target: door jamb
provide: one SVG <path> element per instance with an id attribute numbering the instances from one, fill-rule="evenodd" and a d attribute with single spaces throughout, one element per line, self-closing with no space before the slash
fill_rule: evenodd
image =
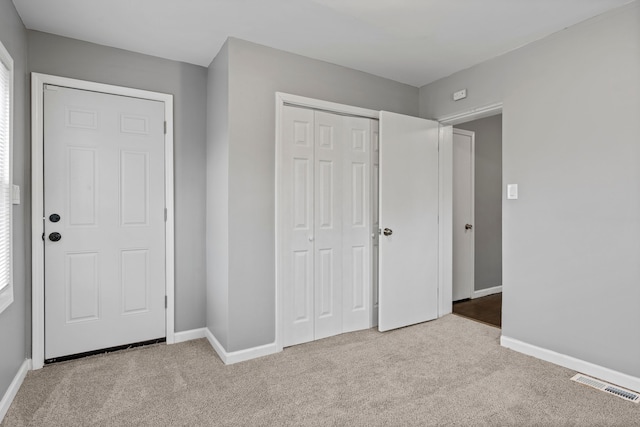
<path id="1" fill-rule="evenodd" d="M 44 205 L 44 156 L 43 152 L 44 132 L 43 114 L 44 102 L 43 92 L 45 83 L 72 88 L 164 102 L 166 127 L 165 140 L 165 202 L 166 210 L 165 237 L 166 277 L 165 281 L 167 304 L 165 315 L 166 344 L 173 344 L 175 340 L 174 322 L 175 302 L 174 275 L 175 267 L 174 244 L 174 188 L 173 155 L 174 148 L 173 133 L 173 95 L 112 85 L 74 79 L 38 73 L 32 73 L 31 90 L 32 112 L 31 135 L 31 173 L 32 193 L 31 197 L 32 227 L 32 355 L 33 369 L 41 369 L 44 365 L 44 246 L 42 235 L 44 231 L 43 217 Z"/>
<path id="2" fill-rule="evenodd" d="M 455 125 L 499 114 L 503 112 L 503 102 L 498 102 L 484 106 L 458 112 L 452 114 L 444 115 L 434 119 L 443 124 L 448 125 Z"/>
<path id="3" fill-rule="evenodd" d="M 471 155 L 470 164 L 471 184 L 470 221 L 472 225 L 475 225 L 475 132 L 469 131 L 463 129 L 453 128 L 453 135 L 458 134 L 471 137 Z M 475 289 L 474 273 L 475 269 L 474 261 L 475 257 L 475 232 L 471 232 L 471 239 L 471 264 L 469 267 L 471 271 L 471 286 L 468 290 L 468 298 L 471 298 Z"/>

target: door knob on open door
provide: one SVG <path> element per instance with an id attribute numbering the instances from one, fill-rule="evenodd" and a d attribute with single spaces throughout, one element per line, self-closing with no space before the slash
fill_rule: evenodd
<path id="1" fill-rule="evenodd" d="M 49 235 L 49 240 L 53 242 L 56 242 L 60 240 L 62 236 L 61 235 L 61 234 L 57 232 L 54 232 Z"/>
<path id="2" fill-rule="evenodd" d="M 473 227 L 474 226 L 470 224 L 466 224 L 465 226 L 465 230 L 471 230 Z"/>
<path id="3" fill-rule="evenodd" d="M 386 227 L 383 231 L 383 233 L 385 236 L 389 236 L 393 234 L 393 231 L 391 229 L 387 228 Z"/>

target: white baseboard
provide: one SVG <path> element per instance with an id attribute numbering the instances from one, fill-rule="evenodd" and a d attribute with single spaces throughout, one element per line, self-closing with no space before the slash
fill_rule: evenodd
<path id="1" fill-rule="evenodd" d="M 498 286 L 497 286 L 489 288 L 476 291 L 474 291 L 471 297 L 471 299 L 473 299 L 487 296 L 502 292 L 502 285 Z"/>
<path id="2" fill-rule="evenodd" d="M 4 395 L 0 401 L 0 423 L 4 418 L 4 417 L 9 409 L 29 370 L 31 370 L 32 365 L 31 363 L 31 359 L 26 359 L 21 365 L 19 369 Z"/>
<path id="3" fill-rule="evenodd" d="M 501 336 L 500 342 L 502 346 L 524 354 L 532 356 L 570 369 L 611 383 L 640 393 L 640 378 L 623 373 L 579 359 L 526 343 L 509 337 Z"/>
<path id="4" fill-rule="evenodd" d="M 256 358 L 272 354 L 277 352 L 276 344 L 272 343 L 239 351 L 227 352 L 207 327 L 205 329 L 206 337 L 211 345 L 225 364 L 228 365 Z"/>
<path id="5" fill-rule="evenodd" d="M 200 328 L 184 331 L 174 333 L 174 343 L 179 343 L 197 339 L 205 338 L 206 334 L 206 328 Z"/>

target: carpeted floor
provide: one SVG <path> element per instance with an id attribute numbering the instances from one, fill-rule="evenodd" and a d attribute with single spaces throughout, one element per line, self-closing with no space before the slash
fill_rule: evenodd
<path id="1" fill-rule="evenodd" d="M 282 353 L 225 367 L 204 339 L 169 346 L 162 344 L 57 364 L 28 374 L 2 425 L 7 426 L 82 426 L 101 425 L 259 426 L 302 425 L 364 426 L 446 425 L 627 426 L 640 425 L 640 406 L 571 381 L 572 371 L 499 347 L 499 329 L 450 314 L 439 320 L 385 333 L 370 330 L 342 335 L 287 349 Z"/>

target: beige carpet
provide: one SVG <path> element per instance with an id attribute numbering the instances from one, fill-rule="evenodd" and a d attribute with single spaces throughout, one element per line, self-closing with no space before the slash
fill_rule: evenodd
<path id="1" fill-rule="evenodd" d="M 627 426 L 640 425 L 640 406 L 570 381 L 572 371 L 502 348 L 498 344 L 500 330 L 450 314 L 439 320 L 386 333 L 370 330 L 342 335 L 290 348 L 279 354 L 225 367 L 204 339 L 170 346 L 159 345 L 57 364 L 29 374 L 4 420 L 2 426 L 177 425 L 277 426 L 282 425 L 384 426 L 427 425 L 518 425 Z"/>

